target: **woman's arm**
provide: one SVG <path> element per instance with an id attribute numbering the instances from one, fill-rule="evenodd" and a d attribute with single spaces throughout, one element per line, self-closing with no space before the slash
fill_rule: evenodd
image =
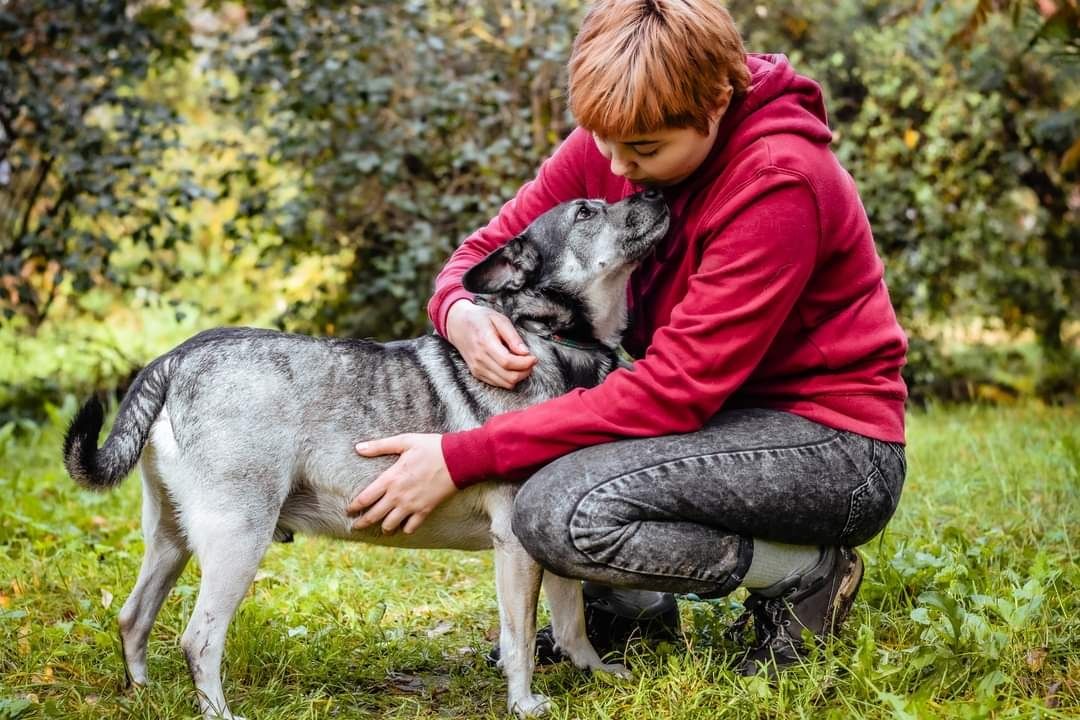
<path id="1" fill-rule="evenodd" d="M 686 296 L 674 310 L 668 325 L 656 331 L 645 357 L 630 370 L 616 370 L 597 388 L 578 390 L 525 410 L 496 416 L 479 429 L 443 435 L 442 449 L 451 477 L 460 488 L 490 478 L 523 479 L 551 460 L 579 448 L 626 437 L 652 436 L 698 430 L 747 379 L 764 356 L 803 291 L 815 265 L 819 236 L 816 198 L 800 177 L 780 172 L 768 172 L 724 203 L 724 216 L 731 219 L 714 228 L 696 273 L 692 276 Z"/>
<path id="2" fill-rule="evenodd" d="M 447 316 L 452 305 L 460 299 L 472 299 L 473 295 L 462 288 L 461 280 L 466 271 L 521 232 L 539 215 L 562 202 L 586 196 L 585 169 L 586 154 L 593 146 L 592 137 L 580 128 L 573 131 L 541 166 L 535 178 L 521 187 L 513 199 L 504 204 L 498 215 L 484 227 L 467 238 L 454 252 L 436 278 L 434 293 L 428 304 L 428 314 L 437 332 L 448 339 L 446 328 Z"/>

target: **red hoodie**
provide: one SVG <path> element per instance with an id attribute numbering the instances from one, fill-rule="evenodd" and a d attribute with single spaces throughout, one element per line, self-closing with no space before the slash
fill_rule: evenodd
<path id="1" fill-rule="evenodd" d="M 726 111 L 712 152 L 689 178 L 663 190 L 672 213 L 668 235 L 634 273 L 629 286 L 630 326 L 623 345 L 638 360 L 631 369 L 616 370 L 594 389 L 580 389 L 528 409 L 496 416 L 477 429 L 443 435 L 442 447 L 451 478 L 459 488 L 487 479 L 523 479 L 550 461 L 576 449 L 617 439 L 692 432 L 723 408 L 756 407 L 784 410 L 832 427 L 888 441 L 903 442 L 906 389 L 900 375 L 908 345 L 890 303 L 866 214 L 854 183 L 829 149 L 831 138 L 819 85 L 795 73 L 783 55 L 750 56 L 751 88 Z M 643 188 L 613 173 L 586 130 L 576 129 L 487 226 L 468 238 L 440 272 L 428 309 L 437 331 L 444 335 L 446 315 L 454 301 L 472 296 L 460 286 L 464 271 L 520 232 L 541 213 L 564 201 L 584 197 L 616 202 Z"/>

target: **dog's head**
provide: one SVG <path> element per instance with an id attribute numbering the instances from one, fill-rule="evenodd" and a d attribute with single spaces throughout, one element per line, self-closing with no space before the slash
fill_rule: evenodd
<path id="1" fill-rule="evenodd" d="M 659 190 L 647 190 L 613 204 L 597 200 L 576 200 L 559 205 L 537 218 L 527 229 L 468 271 L 462 281 L 468 291 L 489 297 L 490 303 L 523 329 L 543 335 L 558 335 L 582 341 L 598 342 L 612 348 L 618 345 L 626 324 L 626 286 L 631 272 L 667 231 L 670 213 Z"/>

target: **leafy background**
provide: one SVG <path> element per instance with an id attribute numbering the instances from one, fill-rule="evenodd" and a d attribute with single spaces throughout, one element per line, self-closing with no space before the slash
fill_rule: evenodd
<path id="1" fill-rule="evenodd" d="M 585 4 L 568 0 L 312 3 L 78 2 L 33 0 L 0 5 L 0 303 L 5 359 L 0 376 L 0 411 L 9 417 L 40 412 L 40 399 L 60 402 L 65 392 L 124 385 L 132 369 L 200 326 L 251 322 L 309 332 L 392 338 L 425 331 L 424 305 L 435 273 L 454 245 L 492 216 L 572 127 L 565 100 L 565 59 Z M 825 88 L 839 156 L 859 184 L 886 267 L 894 304 L 913 344 L 907 377 L 914 397 L 1005 399 L 1032 394 L 1060 402 L 1076 395 L 1080 251 L 1080 15 L 1075 0 L 1027 2 L 795 2 L 729 4 L 751 50 L 782 51 Z"/>

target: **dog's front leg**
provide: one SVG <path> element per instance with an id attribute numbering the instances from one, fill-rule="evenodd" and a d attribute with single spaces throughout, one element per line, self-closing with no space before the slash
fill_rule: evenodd
<path id="1" fill-rule="evenodd" d="M 496 533 L 494 539 L 495 551 L 496 587 L 500 618 L 500 664 L 508 681 L 508 704 L 510 711 L 521 718 L 536 717 L 546 714 L 550 708 L 549 699 L 540 694 L 533 694 L 531 686 L 534 667 L 536 612 L 543 569 L 528 555 L 512 533 Z"/>
<path id="2" fill-rule="evenodd" d="M 630 672 L 624 665 L 617 663 L 604 663 L 587 637 L 584 614 L 584 606 L 581 582 L 562 577 L 546 571 L 543 576 L 543 585 L 548 601 L 556 646 L 579 668 L 609 672 L 625 678 L 632 677 Z"/>

